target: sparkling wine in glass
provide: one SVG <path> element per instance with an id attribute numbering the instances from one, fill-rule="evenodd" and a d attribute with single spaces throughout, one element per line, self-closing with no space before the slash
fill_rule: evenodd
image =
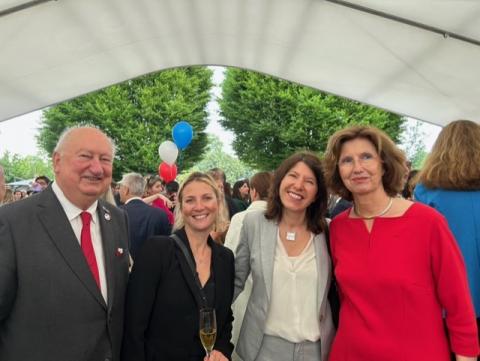
<path id="1" fill-rule="evenodd" d="M 200 311 L 199 325 L 199 329 L 200 339 L 208 358 L 215 344 L 217 328 L 216 321 L 215 309 L 211 308 L 202 308 Z"/>

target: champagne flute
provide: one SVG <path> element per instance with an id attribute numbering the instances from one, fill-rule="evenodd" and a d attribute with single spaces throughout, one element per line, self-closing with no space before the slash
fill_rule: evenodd
<path id="1" fill-rule="evenodd" d="M 210 354 L 213 349 L 215 343 L 217 330 L 215 309 L 211 308 L 200 308 L 199 329 L 200 339 L 203 346 L 209 359 Z"/>

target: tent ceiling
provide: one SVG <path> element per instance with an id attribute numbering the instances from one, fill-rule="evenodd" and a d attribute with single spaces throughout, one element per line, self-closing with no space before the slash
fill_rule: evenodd
<path id="1" fill-rule="evenodd" d="M 480 1 L 420 1 L 358 0 L 350 3 L 428 26 L 472 40 L 464 41 L 346 6 L 342 1 L 304 0 L 66 0 L 51 1 L 40 0 L 38 5 L 5 15 L 0 18 L 0 121 L 63 101 L 143 74 L 178 66 L 201 64 L 236 66 L 263 72 L 406 115 L 441 125 L 458 118 L 465 118 L 480 122 L 480 30 Z M 0 12 L 28 2 L 16 0 L 0 0 Z"/>

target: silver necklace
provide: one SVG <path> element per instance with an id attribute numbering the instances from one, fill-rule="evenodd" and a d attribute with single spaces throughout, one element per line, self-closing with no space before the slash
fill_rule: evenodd
<path id="1" fill-rule="evenodd" d="M 291 241 L 295 241 L 296 239 L 296 232 L 288 232 L 287 230 L 286 235 L 286 240 Z"/>
<path id="2" fill-rule="evenodd" d="M 393 199 L 391 196 L 388 204 L 385 209 L 383 209 L 380 213 L 370 216 L 366 216 L 361 214 L 358 210 L 356 205 L 354 203 L 354 207 L 353 208 L 355 213 L 358 217 L 366 220 L 370 220 L 375 218 L 378 217 L 382 216 L 388 212 L 391 208 L 393 204 Z"/>

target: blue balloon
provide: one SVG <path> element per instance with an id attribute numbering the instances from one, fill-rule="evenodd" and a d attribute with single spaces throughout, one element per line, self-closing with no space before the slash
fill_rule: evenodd
<path id="1" fill-rule="evenodd" d="M 193 128 L 188 122 L 184 121 L 179 121 L 181 122 L 176 123 L 172 130 L 172 137 L 174 142 L 177 146 L 181 150 L 185 149 L 191 142 L 193 137 Z"/>

